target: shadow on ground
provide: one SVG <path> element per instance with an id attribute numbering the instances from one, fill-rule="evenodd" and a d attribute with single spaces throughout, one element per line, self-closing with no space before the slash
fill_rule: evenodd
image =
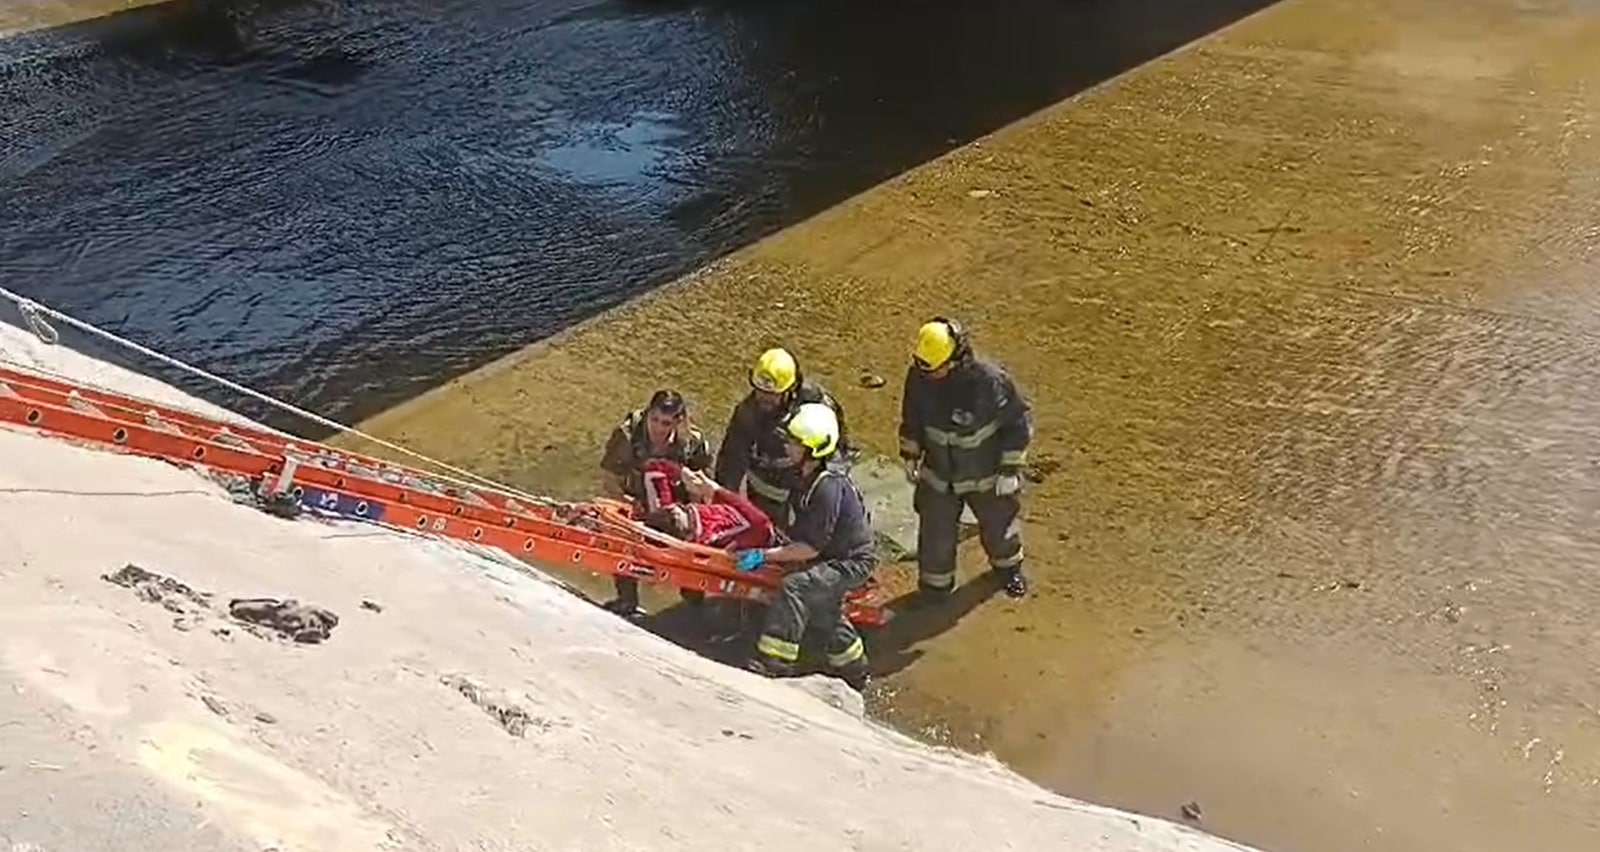
<path id="1" fill-rule="evenodd" d="M 930 606 L 919 606 L 913 590 L 888 600 L 884 606 L 894 615 L 886 626 L 863 630 L 874 677 L 887 677 L 898 673 L 922 657 L 921 644 L 950 630 L 1000 591 L 1000 585 L 993 574 L 984 573 L 959 586 L 949 599 Z M 759 634 L 765 610 L 761 605 L 722 599 L 702 604 L 692 604 L 678 600 L 651 611 L 637 622 L 639 626 L 708 658 L 733 666 L 742 666 L 749 657 Z M 821 670 L 820 650 L 824 639 L 819 635 L 809 635 L 804 643 L 803 672 Z M 962 524 L 961 540 L 976 536 L 976 527 Z M 895 570 L 886 564 L 879 571 Z"/>

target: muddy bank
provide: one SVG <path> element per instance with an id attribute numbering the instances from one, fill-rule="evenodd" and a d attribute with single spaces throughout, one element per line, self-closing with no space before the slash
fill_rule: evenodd
<path id="1" fill-rule="evenodd" d="M 1594 683 L 1600 476 L 1590 461 L 1600 415 L 1594 212 L 1597 17 L 1566 5 L 1502 2 L 1290 3 L 899 178 L 658 293 L 372 420 L 376 432 L 538 490 L 588 495 L 604 431 L 659 384 L 679 385 L 717 426 L 741 389 L 747 358 L 775 342 L 791 347 L 838 391 L 868 446 L 891 453 L 897 388 L 915 325 L 936 311 L 966 317 L 981 347 L 1012 366 L 1039 409 L 1035 456 L 1055 470 L 1030 492 L 1026 536 L 1038 594 L 1022 604 L 974 596 L 936 623 L 906 623 L 899 645 L 916 662 L 890 678 L 894 719 L 995 753 L 1055 788 L 1163 815 L 1195 799 L 1209 827 L 1257 845 L 1305 850 L 1581 850 L 1600 827 L 1600 751 Z M 859 385 L 863 371 L 890 377 L 882 390 Z M 982 563 L 975 548 L 962 556 L 969 577 Z"/>

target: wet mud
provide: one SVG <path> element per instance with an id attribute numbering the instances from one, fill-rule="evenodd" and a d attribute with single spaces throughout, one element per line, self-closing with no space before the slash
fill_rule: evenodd
<path id="1" fill-rule="evenodd" d="M 1027 493 L 1027 550 L 1036 593 L 1020 604 L 982 593 L 976 547 L 963 549 L 967 590 L 947 612 L 901 621 L 907 663 L 886 679 L 890 718 L 930 736 L 989 751 L 1060 791 L 1170 817 L 1192 803 L 1209 830 L 1268 848 L 1304 850 L 1582 850 L 1600 835 L 1600 709 L 1596 703 L 1600 474 L 1592 458 L 1600 421 L 1600 290 L 1595 289 L 1600 11 L 1589 5 L 1523 2 L 1291 2 L 905 175 L 640 300 L 371 420 L 377 433 L 525 486 L 575 497 L 592 494 L 604 430 L 658 386 L 679 386 L 715 428 L 740 394 L 747 360 L 766 345 L 788 345 L 840 395 L 869 450 L 893 453 L 897 394 L 914 328 L 929 315 L 949 311 L 969 321 L 979 348 L 1010 365 L 1038 408 L 1035 457 L 1048 471 Z M 889 377 L 880 389 L 857 381 L 863 372 Z"/>

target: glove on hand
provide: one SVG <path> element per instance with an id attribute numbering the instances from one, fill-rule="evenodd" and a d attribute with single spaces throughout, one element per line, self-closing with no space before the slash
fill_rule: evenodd
<path id="1" fill-rule="evenodd" d="M 736 568 L 741 572 L 747 572 L 755 570 L 765 562 L 765 552 L 758 549 L 743 550 L 735 554 Z"/>

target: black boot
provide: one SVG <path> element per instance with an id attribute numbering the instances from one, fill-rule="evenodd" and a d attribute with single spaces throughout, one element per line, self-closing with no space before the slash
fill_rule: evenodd
<path id="1" fill-rule="evenodd" d="M 858 692 L 865 692 L 870 679 L 870 673 L 868 661 L 864 658 L 854 662 L 834 669 L 834 675 L 845 682 L 849 686 Z"/>
<path id="2" fill-rule="evenodd" d="M 624 597 L 619 597 L 602 605 L 603 609 L 630 621 L 637 621 L 646 615 L 645 611 L 637 600 L 629 600 Z"/>
<path id="3" fill-rule="evenodd" d="M 909 604 L 911 609 L 922 609 L 939 605 L 950 599 L 954 591 L 953 587 L 935 587 L 920 583 Z"/>
<path id="4" fill-rule="evenodd" d="M 604 609 L 629 620 L 636 620 L 646 615 L 640 602 L 638 581 L 631 578 L 617 577 L 613 580 L 616 597 L 603 605 Z"/>
<path id="5" fill-rule="evenodd" d="M 1028 592 L 1028 582 L 1020 565 L 1012 568 L 998 568 L 994 570 L 1002 585 L 1004 592 L 1011 598 L 1020 599 L 1026 596 Z"/>
<path id="6" fill-rule="evenodd" d="M 793 676 L 795 672 L 794 664 L 779 660 L 757 653 L 752 656 L 746 661 L 745 668 L 749 671 L 771 678 L 784 678 Z"/>

